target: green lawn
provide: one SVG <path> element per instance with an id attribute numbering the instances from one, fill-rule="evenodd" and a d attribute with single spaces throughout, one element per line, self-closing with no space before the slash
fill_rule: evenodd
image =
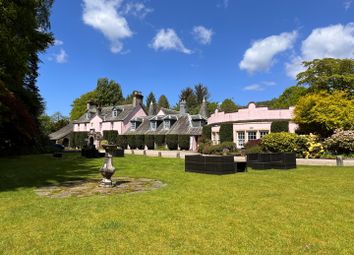
<path id="1" fill-rule="evenodd" d="M 189 173 L 184 173 L 184 161 L 180 159 L 166 159 L 137 156 L 127 156 L 123 158 L 115 158 L 116 176 L 146 177 L 159 179 L 168 184 L 164 188 L 149 192 L 107 196 L 76 197 L 57 199 L 38 196 L 34 191 L 36 187 L 79 178 L 99 177 L 98 170 L 102 163 L 102 159 L 84 159 L 76 155 L 64 155 L 64 159 L 57 159 L 49 155 L 39 155 L 0 160 L 0 254 L 354 254 L 354 167 L 339 168 L 331 167 L 300 167 L 291 171 L 272 170 L 268 171 L 251 171 L 234 175 L 218 176 Z"/>

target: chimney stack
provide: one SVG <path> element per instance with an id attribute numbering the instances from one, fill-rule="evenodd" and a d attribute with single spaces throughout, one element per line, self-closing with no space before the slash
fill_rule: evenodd
<path id="1" fill-rule="evenodd" d="M 187 114 L 187 104 L 185 100 L 183 99 L 180 103 L 180 114 Z"/>
<path id="2" fill-rule="evenodd" d="M 148 116 L 152 116 L 155 115 L 155 108 L 154 110 L 155 107 L 153 102 L 151 100 L 148 111 Z"/>
<path id="3" fill-rule="evenodd" d="M 209 116 L 209 114 L 207 106 L 207 103 L 204 96 L 201 106 L 199 113 L 199 114 L 205 118 L 208 118 Z"/>
<path id="4" fill-rule="evenodd" d="M 139 105 L 142 105 L 143 99 L 143 94 L 142 96 L 141 92 L 135 91 L 133 93 L 133 106 L 135 107 Z"/>
<path id="5" fill-rule="evenodd" d="M 92 101 L 88 101 L 87 104 L 87 111 L 90 112 L 96 112 L 97 110 L 97 105 Z"/>

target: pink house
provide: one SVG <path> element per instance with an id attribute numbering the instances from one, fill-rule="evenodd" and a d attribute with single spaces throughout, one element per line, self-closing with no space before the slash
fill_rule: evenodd
<path id="1" fill-rule="evenodd" d="M 131 124 L 130 120 L 139 117 L 143 117 L 147 115 L 142 105 L 143 96 L 139 93 L 135 91 L 133 99 L 133 104 L 122 105 L 102 107 L 98 107 L 93 103 L 88 102 L 86 113 L 72 123 L 73 127 L 72 132 L 88 132 L 89 143 L 94 144 L 98 148 L 103 136 L 103 131 L 108 130 L 114 130 L 118 132 L 118 134 L 122 134 L 130 128 Z"/>
<path id="2" fill-rule="evenodd" d="M 292 122 L 294 107 L 290 107 L 287 109 L 268 109 L 268 107 L 257 107 L 255 103 L 249 103 L 247 108 L 240 108 L 237 112 L 229 113 L 219 112 L 217 109 L 208 119 L 208 124 L 212 126 L 212 137 L 211 137 L 213 144 L 218 144 L 220 140 L 219 136 L 220 124 L 225 123 L 233 123 L 233 140 L 236 144 L 238 148 L 243 148 L 245 143 L 251 140 L 259 139 L 270 132 L 271 128 L 271 122 L 281 120 L 289 121 L 289 132 L 294 133 L 298 125 Z"/>

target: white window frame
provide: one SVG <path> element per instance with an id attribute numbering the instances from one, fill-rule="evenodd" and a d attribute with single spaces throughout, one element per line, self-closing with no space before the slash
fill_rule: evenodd
<path id="1" fill-rule="evenodd" d="M 257 139 L 257 131 L 255 131 L 251 130 L 253 131 L 248 131 L 247 134 L 248 141 L 258 140 Z M 251 138 L 250 135 L 253 134 L 254 134 L 254 139 L 249 139 Z"/>
<path id="2" fill-rule="evenodd" d="M 164 120 L 164 129 L 170 129 L 171 125 L 171 121 L 169 120 Z"/>
<path id="3" fill-rule="evenodd" d="M 136 126 L 137 123 L 135 121 L 131 123 L 131 130 L 136 130 L 137 124 Z"/>
<path id="4" fill-rule="evenodd" d="M 150 129 L 154 131 L 157 130 L 157 121 L 150 121 Z"/>
<path id="5" fill-rule="evenodd" d="M 245 144 L 246 140 L 244 139 L 246 138 L 245 131 L 237 131 L 237 145 L 239 148 L 243 148 Z"/>

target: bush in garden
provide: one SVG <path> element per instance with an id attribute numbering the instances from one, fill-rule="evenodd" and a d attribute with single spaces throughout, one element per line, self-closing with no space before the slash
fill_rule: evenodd
<path id="1" fill-rule="evenodd" d="M 226 142 L 233 142 L 233 124 L 227 123 L 225 124 L 221 124 L 220 127 L 219 136 L 220 134 L 220 141 L 221 143 Z"/>
<path id="2" fill-rule="evenodd" d="M 144 142 L 148 149 L 154 149 L 154 136 L 152 135 L 145 135 L 145 137 Z"/>
<path id="3" fill-rule="evenodd" d="M 201 139 L 204 141 L 210 141 L 211 139 L 211 126 L 209 125 L 205 125 L 207 126 L 203 126 Z"/>
<path id="4" fill-rule="evenodd" d="M 136 148 L 140 149 L 144 149 L 144 135 L 135 135 L 135 142 Z"/>
<path id="5" fill-rule="evenodd" d="M 262 140 L 258 139 L 256 140 L 252 140 L 247 142 L 244 146 L 246 154 L 253 153 L 258 153 L 262 152 L 261 141 Z"/>
<path id="6" fill-rule="evenodd" d="M 133 135 L 127 135 L 127 144 L 129 145 L 130 149 L 135 149 L 137 148 L 135 136 Z"/>
<path id="7" fill-rule="evenodd" d="M 166 143 L 167 145 L 170 150 L 176 150 L 178 147 L 178 135 L 168 135 L 165 137 Z"/>
<path id="8" fill-rule="evenodd" d="M 297 145 L 298 135 L 291 133 L 283 132 L 279 132 L 281 133 L 271 133 L 263 137 L 261 142 L 261 146 L 264 151 L 273 152 L 296 152 L 297 150 Z"/>
<path id="9" fill-rule="evenodd" d="M 155 144 L 156 142 L 157 147 L 160 147 L 164 145 L 165 143 L 165 135 L 155 135 L 154 138 Z"/>
<path id="10" fill-rule="evenodd" d="M 302 143 L 303 139 L 306 139 L 305 150 L 302 151 L 303 156 L 306 158 L 320 158 L 323 153 L 324 153 L 324 149 L 321 143 L 319 142 L 318 137 L 318 136 L 311 134 L 309 135 L 301 135 L 299 136 L 297 144 L 298 144 L 298 149 L 299 153 L 303 145 Z"/>
<path id="11" fill-rule="evenodd" d="M 178 144 L 181 150 L 189 150 L 190 144 L 190 136 L 188 135 L 179 135 L 178 138 Z"/>
<path id="12" fill-rule="evenodd" d="M 71 136 L 71 139 L 72 147 L 77 147 L 81 148 L 85 145 L 87 145 L 87 141 L 86 140 L 88 137 L 88 132 L 84 131 L 80 131 L 82 132 L 73 132 Z"/>
<path id="13" fill-rule="evenodd" d="M 236 147 L 236 144 L 232 142 L 226 142 L 216 145 L 212 145 L 209 143 L 201 144 L 198 151 L 204 154 L 213 154 L 218 155 L 229 154 L 233 154 L 238 151 Z"/>
<path id="14" fill-rule="evenodd" d="M 126 149 L 127 147 L 127 136 L 123 135 L 118 135 L 117 138 L 116 143 L 118 146 L 119 147 L 123 149 Z"/>
<path id="15" fill-rule="evenodd" d="M 289 132 L 289 122 L 287 121 L 273 121 L 271 124 L 271 132 L 274 133 L 285 132 Z"/>
<path id="16" fill-rule="evenodd" d="M 347 131 L 340 130 L 336 130 L 333 135 L 325 140 L 324 143 L 326 149 L 336 154 L 349 154 L 354 152 L 354 130 L 345 130 Z"/>
<path id="17" fill-rule="evenodd" d="M 261 147 L 263 151 L 272 152 L 295 152 L 298 157 L 313 158 L 319 158 L 324 152 L 322 144 L 318 142 L 318 137 L 312 134 L 308 135 L 300 135 L 284 132 L 279 133 L 271 133 L 263 137 L 261 143 Z"/>
<path id="18" fill-rule="evenodd" d="M 103 138 L 108 141 L 109 144 L 115 144 L 117 142 L 118 132 L 119 131 L 113 130 L 104 130 L 103 133 Z"/>

